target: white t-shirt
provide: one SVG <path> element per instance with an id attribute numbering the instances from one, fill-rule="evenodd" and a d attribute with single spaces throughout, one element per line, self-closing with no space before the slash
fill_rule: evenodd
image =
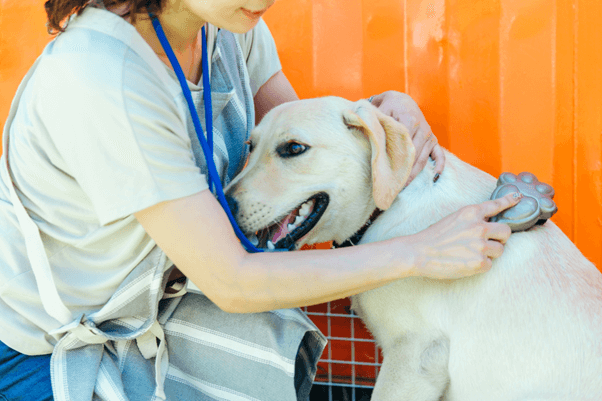
<path id="1" fill-rule="evenodd" d="M 48 45 L 34 66 L 20 99 L 15 99 L 17 112 L 4 131 L 10 135 L 8 154 L 11 172 L 19 198 L 39 228 L 60 296 L 75 318 L 81 314 L 99 310 L 133 268 L 148 254 L 155 244 L 132 214 L 157 203 L 191 195 L 207 188 L 206 178 L 195 164 L 186 121 L 189 110 L 173 99 L 182 92 L 176 79 L 166 85 L 148 66 L 149 58 L 156 57 L 131 25 L 113 13 L 87 7 L 81 15 L 71 20 L 67 29 Z M 51 353 L 55 340 L 46 333 L 61 326 L 43 310 L 33 274 L 30 270 L 21 233 L 13 211 L 6 181 L 2 179 L 0 186 L 0 340 L 17 351 L 30 355 Z M 246 60 L 252 94 L 281 68 L 273 39 L 262 20 L 249 34 L 236 35 Z M 211 26 L 208 33 L 208 48 L 213 50 L 217 29 Z M 193 90 L 201 88 L 189 82 Z"/>

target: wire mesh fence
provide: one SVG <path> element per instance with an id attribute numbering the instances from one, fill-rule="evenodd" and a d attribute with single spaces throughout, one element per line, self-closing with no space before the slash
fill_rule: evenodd
<path id="1" fill-rule="evenodd" d="M 318 370 L 310 398 L 311 401 L 369 401 L 382 360 L 382 355 L 374 340 L 357 315 L 351 311 L 350 300 L 347 298 L 327 303 L 303 308 L 305 312 L 328 339 L 328 343 L 318 364 Z"/>

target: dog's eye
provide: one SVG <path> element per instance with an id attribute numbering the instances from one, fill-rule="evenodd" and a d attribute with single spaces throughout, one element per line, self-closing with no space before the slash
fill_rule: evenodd
<path id="1" fill-rule="evenodd" d="M 279 146 L 276 150 L 279 155 L 284 158 L 296 156 L 301 154 L 305 152 L 309 147 L 305 145 L 295 142 L 288 142 Z"/>
<path id="2" fill-rule="evenodd" d="M 254 148 L 253 144 L 250 140 L 246 140 L 248 141 L 243 142 L 249 146 L 249 153 L 251 153 L 252 152 Z"/>

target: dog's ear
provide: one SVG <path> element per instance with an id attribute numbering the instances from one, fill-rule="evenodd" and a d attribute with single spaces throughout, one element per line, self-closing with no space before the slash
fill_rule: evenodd
<path id="1" fill-rule="evenodd" d="M 382 210 L 388 209 L 404 186 L 408 178 L 414 162 L 415 150 L 409 133 L 405 126 L 381 112 L 364 99 L 355 103 L 355 110 L 344 110 L 343 115 L 343 120 L 348 127 L 361 130 L 368 139 L 371 146 L 371 159 L 373 195 L 376 206 Z"/>

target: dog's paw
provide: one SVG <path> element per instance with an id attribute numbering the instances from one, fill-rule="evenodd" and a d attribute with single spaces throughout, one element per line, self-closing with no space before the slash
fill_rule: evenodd
<path id="1" fill-rule="evenodd" d="M 497 187 L 493 192 L 490 199 L 497 199 L 509 193 L 516 192 L 522 193 L 523 197 L 517 205 L 491 218 L 490 221 L 504 223 L 508 224 L 513 232 L 526 230 L 537 224 L 543 224 L 557 211 L 557 207 L 552 198 L 554 197 L 554 189 L 549 185 L 538 180 L 536 176 L 528 172 L 522 172 L 517 176 L 511 173 L 502 173 L 497 182 Z"/>

